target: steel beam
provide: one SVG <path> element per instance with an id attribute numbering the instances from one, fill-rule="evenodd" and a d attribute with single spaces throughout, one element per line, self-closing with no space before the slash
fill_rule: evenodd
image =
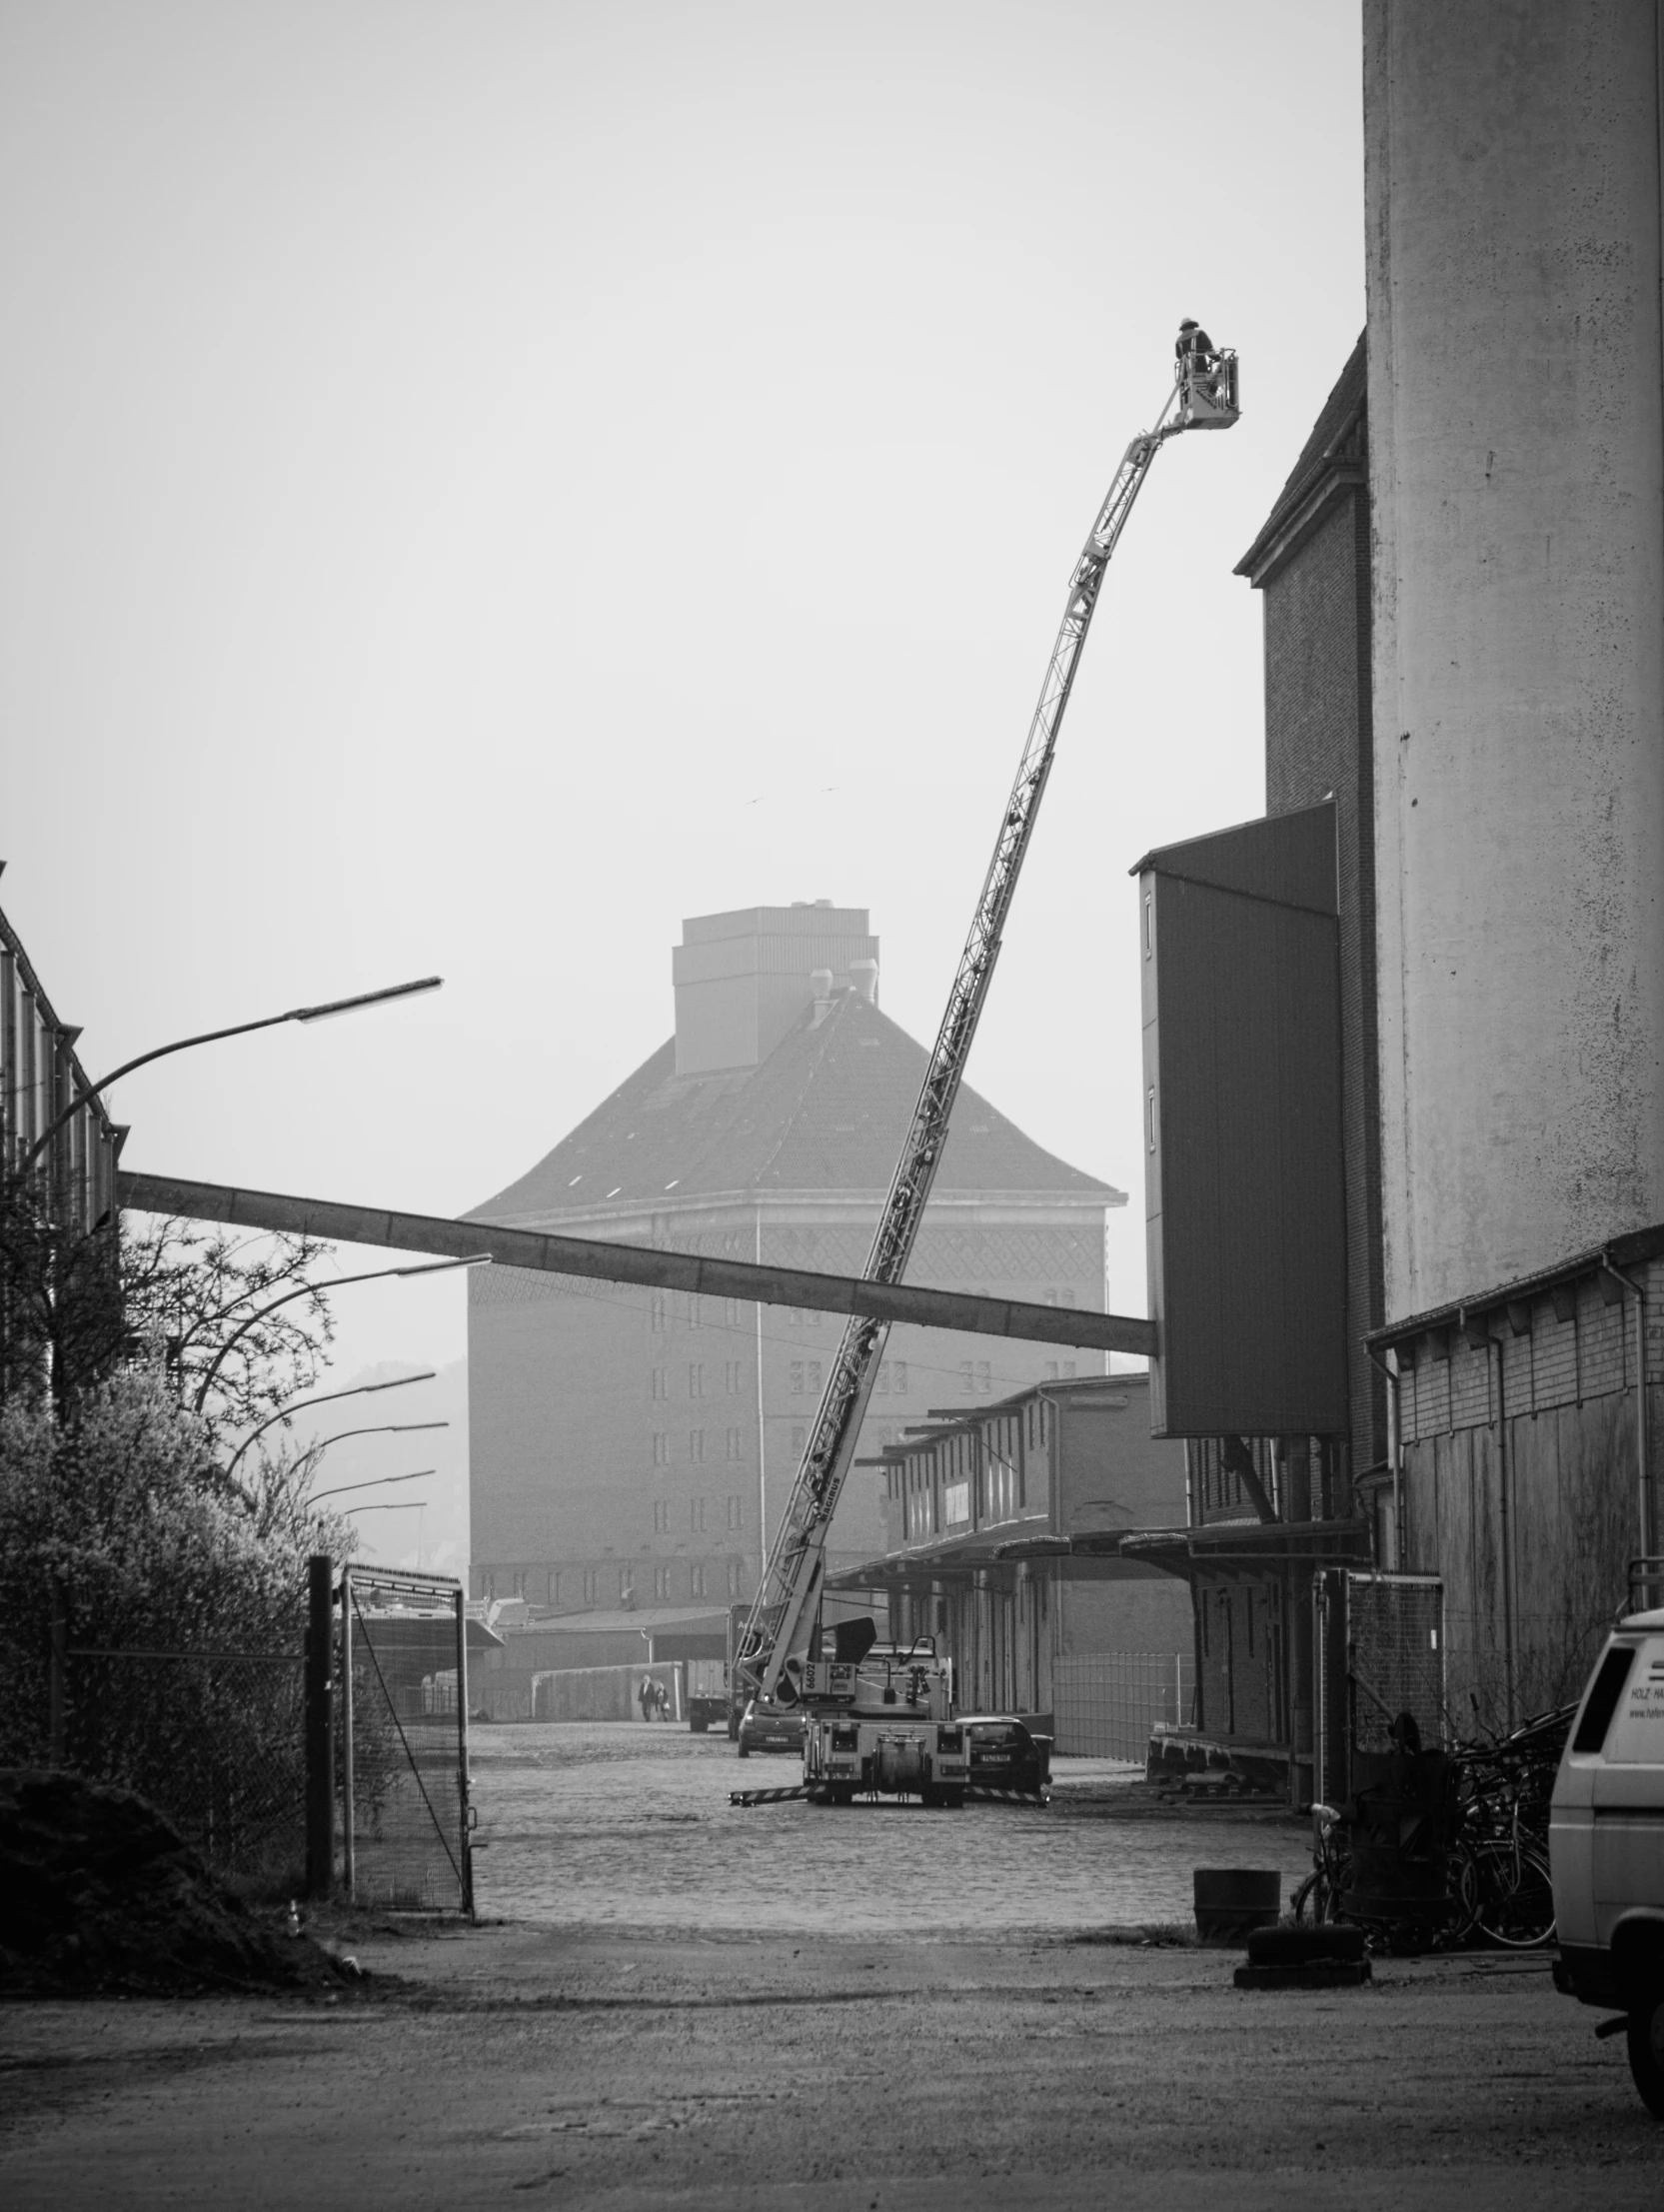
<path id="1" fill-rule="evenodd" d="M 119 1202 L 123 1207 L 393 1249 L 463 1257 L 482 1252 L 506 1266 L 908 1323 L 941 1329 L 1149 1356 L 1157 1349 L 1154 1323 L 1144 1319 L 713 1257 L 658 1247 L 552 1234 L 475 1220 L 434 1217 L 124 1170 L 119 1177 Z"/>

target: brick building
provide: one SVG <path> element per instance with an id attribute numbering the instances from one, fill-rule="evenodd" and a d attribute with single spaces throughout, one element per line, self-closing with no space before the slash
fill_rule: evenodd
<path id="1" fill-rule="evenodd" d="M 471 1537 L 476 1595 L 522 1596 L 552 1610 L 677 1607 L 749 1597 L 803 1451 L 840 1325 L 833 1316 L 492 1268 L 470 1278 Z M 477 1209 L 474 1218 L 831 1271 L 860 1273 L 927 1057 L 877 1006 L 877 945 L 864 912 L 821 903 L 691 919 L 673 959 L 677 1032 L 590 1116 L 517 1182 Z M 916 1282 L 1104 1310 L 1104 1214 L 1125 1196 L 1050 1155 L 965 1087 L 907 1278 Z M 891 1332 L 859 1447 L 870 1458 L 943 1398 L 991 1403 L 1031 1383 L 1102 1371 L 1103 1355 L 897 1325 Z M 868 1557 L 883 1544 L 879 1486 L 868 1469 L 850 1481 L 832 1530 L 832 1565 Z"/>

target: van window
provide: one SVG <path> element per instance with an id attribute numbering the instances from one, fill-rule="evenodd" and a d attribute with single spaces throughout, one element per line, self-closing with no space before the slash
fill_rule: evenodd
<path id="1" fill-rule="evenodd" d="M 1619 1700 L 1616 1715 L 1604 1747 L 1608 1762 L 1664 1766 L 1664 1636 L 1649 1636 L 1640 1644 Z"/>
<path id="2" fill-rule="evenodd" d="M 1603 1658 L 1581 1715 L 1571 1749 L 1576 1754 L 1598 1753 L 1602 1748 L 1621 1693 L 1635 1657 L 1635 1647 L 1619 1644 L 1609 1649 Z"/>

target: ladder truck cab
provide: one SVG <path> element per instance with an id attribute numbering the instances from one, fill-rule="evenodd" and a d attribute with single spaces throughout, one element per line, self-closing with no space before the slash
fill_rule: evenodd
<path id="1" fill-rule="evenodd" d="M 927 1639 L 905 1650 L 878 1644 L 871 1620 L 839 1623 L 828 1636 L 820 1627 L 827 1538 L 874 1382 L 889 1324 L 858 1312 L 845 1327 L 797 1476 L 735 1653 L 735 1692 L 763 1709 L 802 1708 L 805 1716 L 805 1791 L 815 1803 L 847 1803 L 855 1794 L 920 1795 L 929 1803 L 960 1804 L 968 1779 L 968 1739 L 952 1715 L 950 1670 Z M 1053 760 L 1058 736 L 1103 578 L 1154 458 L 1166 442 L 1189 429 L 1229 428 L 1240 418 L 1236 354 L 1212 347 L 1193 323 L 1185 323 L 1173 386 L 1153 430 L 1139 433 L 1127 447 L 1070 576 L 1063 615 L 944 1014 L 871 1246 L 864 1273 L 878 1285 L 901 1281 L 917 1236 Z"/>
<path id="2" fill-rule="evenodd" d="M 825 1805 L 849 1804 L 856 1795 L 914 1795 L 927 1805 L 962 1805 L 968 1774 L 969 1743 L 953 1718 L 951 1664 L 937 1656 L 933 1638 L 923 1636 L 906 1645 L 879 1642 L 871 1619 L 842 1621 L 821 1638 L 818 1656 L 788 1662 L 786 1680 L 806 1705 L 804 1775 L 809 1801 Z"/>

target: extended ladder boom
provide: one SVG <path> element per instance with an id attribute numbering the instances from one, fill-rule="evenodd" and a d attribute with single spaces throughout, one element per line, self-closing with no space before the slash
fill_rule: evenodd
<path id="1" fill-rule="evenodd" d="M 1004 925 L 1053 761 L 1056 742 L 1103 577 L 1155 455 L 1168 438 L 1190 428 L 1225 427 L 1236 420 L 1236 357 L 1217 355 L 1204 382 L 1198 364 L 1185 364 L 1153 431 L 1137 435 L 1126 450 L 1073 572 L 1065 610 L 953 986 L 869 1254 L 865 1274 L 878 1282 L 899 1282 L 913 1248 L 995 964 Z M 795 1703 L 819 1599 L 827 1535 L 851 1460 L 889 1323 L 857 1316 L 846 1326 L 740 1645 L 737 1669 L 748 1689 Z"/>

